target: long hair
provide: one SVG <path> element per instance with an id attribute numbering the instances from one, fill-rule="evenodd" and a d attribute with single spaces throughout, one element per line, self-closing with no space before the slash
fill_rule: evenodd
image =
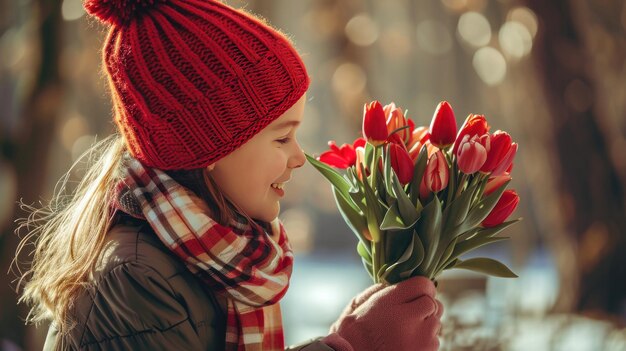
<path id="1" fill-rule="evenodd" d="M 20 219 L 16 233 L 25 228 L 27 233 L 18 245 L 16 256 L 27 246 L 33 246 L 32 259 L 28 268 L 19 278 L 18 287 L 23 284 L 23 291 L 17 303 L 26 303 L 31 309 L 25 321 L 37 324 L 51 319 L 60 333 L 67 333 L 75 324 L 71 315 L 72 304 L 89 283 L 105 245 L 107 232 L 114 223 L 113 213 L 110 209 L 117 183 L 122 180 L 124 172 L 124 157 L 128 151 L 120 134 L 114 134 L 91 146 L 70 168 L 59 181 L 49 204 L 39 209 L 22 203 L 21 207 L 29 213 L 27 218 Z M 207 202 L 211 211 L 210 215 L 219 224 L 228 225 L 238 208 L 221 193 L 206 168 L 181 171 L 166 171 L 171 177 Z M 85 174 L 73 191 L 65 195 L 71 172 L 82 162 L 86 162 Z"/>

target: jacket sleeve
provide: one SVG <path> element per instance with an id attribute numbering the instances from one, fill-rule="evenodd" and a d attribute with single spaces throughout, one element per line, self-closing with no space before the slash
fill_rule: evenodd
<path id="1" fill-rule="evenodd" d="M 294 345 L 290 346 L 284 351 L 335 351 L 335 350 L 321 341 L 323 337 L 319 337 Z"/>
<path id="2" fill-rule="evenodd" d="M 134 262 L 118 265 L 99 281 L 91 299 L 92 307 L 84 310 L 88 314 L 78 319 L 86 321 L 80 336 L 74 333 L 72 343 L 80 350 L 195 350 L 206 349 L 207 345 L 202 344 L 185 308 L 177 299 L 174 291 L 165 277 L 151 267 Z"/>

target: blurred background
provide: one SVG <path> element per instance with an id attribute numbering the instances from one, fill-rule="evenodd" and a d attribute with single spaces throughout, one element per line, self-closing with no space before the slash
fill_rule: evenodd
<path id="1" fill-rule="evenodd" d="M 459 127 L 469 113 L 485 114 L 493 129 L 507 130 L 520 145 L 511 185 L 522 197 L 514 216 L 525 220 L 506 230 L 511 239 L 476 252 L 498 258 L 521 276 L 517 279 L 488 278 L 460 271 L 447 273 L 441 279 L 438 297 L 446 304 L 441 350 L 626 350 L 626 204 L 626 2 L 619 0 L 228 0 L 227 4 L 254 12 L 291 35 L 303 57 L 312 79 L 304 121 L 298 136 L 305 151 L 316 156 L 327 149 L 327 141 L 350 142 L 359 135 L 363 104 L 375 99 L 385 104 L 394 101 L 419 125 L 428 125 L 438 101 L 448 100 L 454 109 Z M 59 178 L 88 146 L 113 132 L 111 106 L 100 63 L 100 50 L 107 28 L 85 15 L 80 0 L 0 0 L 0 272 L 0 350 L 40 350 L 48 326 L 25 326 L 26 307 L 16 305 L 16 269 L 9 270 L 19 240 L 14 219 L 26 216 L 16 204 L 19 200 L 36 205 L 49 200 Z M 355 250 L 357 240 L 338 214 L 329 184 L 309 164 L 298 171 L 288 185 L 281 215 L 296 251 L 295 273 L 283 306 L 287 343 L 294 343 L 325 334 L 348 300 L 371 283 Z"/>

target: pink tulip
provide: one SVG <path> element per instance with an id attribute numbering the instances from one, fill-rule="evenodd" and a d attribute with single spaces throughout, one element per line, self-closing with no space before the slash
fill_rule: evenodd
<path id="1" fill-rule="evenodd" d="M 504 174 L 498 176 L 489 178 L 489 179 L 486 185 L 483 193 L 485 197 L 492 193 L 494 191 L 502 186 L 503 184 L 512 179 L 509 173 L 502 173 Z"/>
<path id="2" fill-rule="evenodd" d="M 358 138 L 352 145 L 348 144 L 344 144 L 340 147 L 337 147 L 335 141 L 329 141 L 328 143 L 330 150 L 326 151 L 319 156 L 318 160 L 331 166 L 342 169 L 345 169 L 351 166 L 355 165 L 356 157 L 355 148 L 360 146 L 363 147 L 366 142 L 364 138 Z"/>
<path id="3" fill-rule="evenodd" d="M 455 140 L 457 131 L 457 127 L 454 113 L 450 105 L 446 100 L 439 103 L 436 109 L 432 119 L 429 131 L 431 143 L 441 149 L 449 146 L 453 144 Z"/>
<path id="4" fill-rule="evenodd" d="M 490 142 L 490 148 L 487 155 L 487 159 L 479 171 L 487 174 L 490 173 L 498 166 L 502 163 L 512 145 L 512 140 L 509 134 L 505 132 L 499 130 L 491 135 Z"/>
<path id="5" fill-rule="evenodd" d="M 391 166 L 394 171 L 398 177 L 401 184 L 406 185 L 412 180 L 413 176 L 413 162 L 410 157 L 403 145 L 402 146 L 395 143 L 389 143 L 389 153 Z"/>
<path id="6" fill-rule="evenodd" d="M 365 104 L 364 109 L 363 125 L 362 128 L 363 136 L 371 145 L 378 146 L 383 144 L 386 142 L 388 135 L 385 114 L 382 106 L 379 101 L 374 101 L 369 104 Z"/>
<path id="7" fill-rule="evenodd" d="M 425 179 L 425 183 L 428 189 L 433 192 L 438 192 L 442 190 L 447 187 L 449 179 L 449 168 L 446 159 L 440 149 L 429 158 L 424 175 Z"/>
<path id="8" fill-rule="evenodd" d="M 483 227 L 493 227 L 498 225 L 504 222 L 512 213 L 516 208 L 519 202 L 519 197 L 517 193 L 513 190 L 509 189 L 509 190 L 504 191 L 498 202 L 487 217 L 482 222 Z"/>
<path id="9" fill-rule="evenodd" d="M 488 132 L 490 128 L 484 116 L 482 115 L 478 115 L 470 114 L 466 119 L 459 132 L 456 138 L 453 149 L 453 154 L 457 154 L 459 146 L 465 135 L 469 135 L 471 137 L 476 135 L 480 136 Z"/>
<path id="10" fill-rule="evenodd" d="M 485 134 L 479 138 L 478 136 L 469 137 L 471 136 L 465 135 L 457 152 L 457 164 L 462 173 L 468 174 L 472 174 L 478 171 L 485 161 L 487 157 L 487 153 L 489 149 L 489 134 Z"/>

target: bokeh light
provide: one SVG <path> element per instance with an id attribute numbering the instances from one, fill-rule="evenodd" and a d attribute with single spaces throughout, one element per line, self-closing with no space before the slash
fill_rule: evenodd
<path id="1" fill-rule="evenodd" d="M 483 47 L 475 52 L 472 62 L 475 70 L 483 82 L 491 86 L 496 85 L 502 82 L 506 75 L 507 65 L 503 56 L 497 49 L 490 47 Z"/>
<path id="2" fill-rule="evenodd" d="M 337 67 L 332 77 L 332 86 L 335 92 L 342 95 L 349 94 L 357 94 L 364 90 L 367 82 L 366 74 L 362 67 L 354 63 L 346 62 Z"/>
<path id="3" fill-rule="evenodd" d="M 67 21 L 71 21 L 76 20 L 80 18 L 86 13 L 83 7 L 81 0 L 64 0 L 62 6 L 62 15 L 63 19 Z"/>
<path id="4" fill-rule="evenodd" d="M 526 7 L 516 7 L 509 11 L 506 17 L 507 21 L 514 21 L 520 23 L 526 27 L 532 37 L 534 38 L 537 32 L 538 28 L 538 23 L 537 18 L 533 11 Z"/>
<path id="5" fill-rule="evenodd" d="M 504 53 L 515 59 L 520 59 L 530 53 L 532 46 L 532 37 L 526 26 L 514 21 L 508 21 L 499 29 L 498 37 L 500 45 Z"/>
<path id="6" fill-rule="evenodd" d="M 374 43 L 378 39 L 379 33 L 378 28 L 376 24 L 368 14 L 359 14 L 350 19 L 346 25 L 345 30 L 347 38 L 357 45 L 362 46 L 368 46 Z"/>
<path id="7" fill-rule="evenodd" d="M 486 17 L 478 12 L 466 12 L 459 18 L 458 27 L 458 33 L 465 42 L 475 47 L 481 47 L 487 45 L 491 39 L 491 27 Z"/>

